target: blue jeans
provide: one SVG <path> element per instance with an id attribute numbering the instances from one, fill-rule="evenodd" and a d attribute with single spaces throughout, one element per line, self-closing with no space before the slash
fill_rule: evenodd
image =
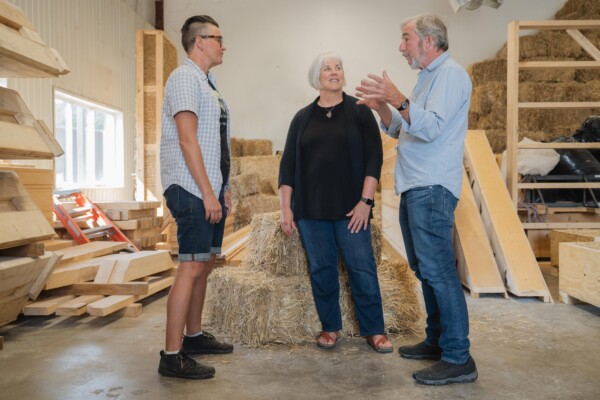
<path id="1" fill-rule="evenodd" d="M 371 241 L 371 230 L 369 225 L 367 230 L 361 230 L 357 233 L 352 234 L 348 228 L 349 220 L 313 220 L 303 219 L 297 222 L 300 233 L 307 255 L 310 272 L 312 289 L 316 307 L 322 326 L 323 331 L 332 332 L 343 329 L 339 301 L 340 288 L 338 270 L 338 246 L 348 270 L 349 282 L 355 305 L 355 309 L 361 336 L 367 336 L 385 333 L 381 297 L 376 266 Z"/>
<path id="2" fill-rule="evenodd" d="M 458 201 L 447 189 L 439 185 L 413 188 L 401 194 L 400 207 L 400 224 L 409 264 L 421 283 L 427 314 L 426 343 L 440 346 L 442 350 L 442 360 L 457 364 L 466 363 L 469 357 L 470 342 L 468 338 L 469 330 L 468 314 L 465 298 L 455 265 L 453 242 L 454 211 Z"/>

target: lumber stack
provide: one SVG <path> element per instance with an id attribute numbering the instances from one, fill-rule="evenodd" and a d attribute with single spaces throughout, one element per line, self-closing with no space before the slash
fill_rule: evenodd
<path id="1" fill-rule="evenodd" d="M 68 73 L 69 69 L 56 50 L 48 47 L 36 32 L 33 25 L 20 8 L 4 0 L 0 0 L 0 75 L 6 77 L 27 77 L 32 78 L 55 77 Z"/>
<path id="2" fill-rule="evenodd" d="M 171 286 L 174 279 L 176 269 L 173 264 L 170 255 L 167 251 L 143 251 L 132 253 L 115 253 L 127 247 L 123 242 L 93 242 L 56 251 L 62 258 L 46 282 L 40 299 L 23 307 L 23 314 L 28 315 L 69 315 L 74 316 L 86 314 L 97 316 L 105 316 L 117 313 L 123 316 L 140 316 L 142 305 L 137 302 Z"/>
<path id="3" fill-rule="evenodd" d="M 54 190 L 54 182 L 55 174 L 53 169 L 31 168 L 26 166 L 6 164 L 0 164 L 0 171 L 12 171 L 16 173 L 21 183 L 49 223 L 53 222 L 53 202 L 52 198 Z"/>

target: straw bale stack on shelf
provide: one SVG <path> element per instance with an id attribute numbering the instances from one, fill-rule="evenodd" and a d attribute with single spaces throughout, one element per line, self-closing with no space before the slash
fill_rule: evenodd
<path id="1" fill-rule="evenodd" d="M 486 134 L 495 154 L 502 153 L 506 147 L 507 44 L 493 58 L 473 64 L 468 68 L 473 84 L 471 107 L 469 115 L 469 129 L 479 129 L 486 130 Z M 519 101 L 524 102 L 547 101 L 597 101 L 600 90 L 600 69 L 535 69 L 520 71 Z M 520 140 L 526 137 L 536 141 L 550 141 L 560 136 L 570 136 L 589 115 L 599 115 L 600 109 L 524 109 L 519 112 Z M 592 57 L 565 32 L 548 30 L 520 38 L 520 60 L 525 61 L 591 61 Z M 569 0 L 555 16 L 557 20 L 600 19 L 600 3 L 586 0 Z M 582 33 L 596 46 L 600 46 L 600 32 L 583 30 Z"/>
<path id="2" fill-rule="evenodd" d="M 211 274 L 211 287 L 207 304 L 208 314 L 211 321 L 230 333 L 233 339 L 250 346 L 257 346 L 271 343 L 296 344 L 312 340 L 321 329 L 314 305 L 304 250 L 297 232 L 290 238 L 284 236 L 280 229 L 278 212 L 256 215 L 252 221 L 247 257 L 243 268 L 233 267 L 220 268 Z M 416 279 L 406 264 L 381 261 L 381 229 L 373 228 L 373 239 L 378 265 L 378 272 L 383 302 L 386 329 L 391 333 L 417 330 L 421 314 L 416 288 Z M 342 310 L 343 336 L 357 336 L 359 333 L 345 267 L 340 262 L 340 306 Z"/>

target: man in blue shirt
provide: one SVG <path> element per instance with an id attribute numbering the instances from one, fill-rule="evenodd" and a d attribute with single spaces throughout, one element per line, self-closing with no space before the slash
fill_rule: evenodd
<path id="1" fill-rule="evenodd" d="M 436 385 L 476 381 L 478 375 L 475 363 L 469 352 L 470 344 L 468 337 L 469 328 L 467 306 L 455 266 L 453 243 L 454 212 L 461 190 L 463 153 L 471 91 L 471 81 L 464 68 L 454 61 L 448 53 L 447 28 L 438 16 L 420 15 L 403 21 L 400 51 L 413 69 L 420 69 L 417 85 L 408 97 L 395 86 L 385 71 L 381 77 L 370 73 L 357 89 L 361 102 L 379 113 L 382 128 L 386 134 L 398 139 L 395 173 L 395 188 L 400 197 L 400 224 L 409 264 L 421 282 L 427 314 L 426 339 L 414 346 L 403 346 L 399 348 L 400 356 L 411 359 L 431 359 L 440 361 L 430 367 L 414 372 L 413 377 L 418 383 Z"/>

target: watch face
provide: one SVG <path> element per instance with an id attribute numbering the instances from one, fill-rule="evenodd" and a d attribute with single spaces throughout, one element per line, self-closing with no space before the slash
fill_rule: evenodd
<path id="1" fill-rule="evenodd" d="M 405 101 L 401 103 L 400 110 L 406 110 L 408 108 L 409 104 L 409 102 L 407 101 Z"/>

